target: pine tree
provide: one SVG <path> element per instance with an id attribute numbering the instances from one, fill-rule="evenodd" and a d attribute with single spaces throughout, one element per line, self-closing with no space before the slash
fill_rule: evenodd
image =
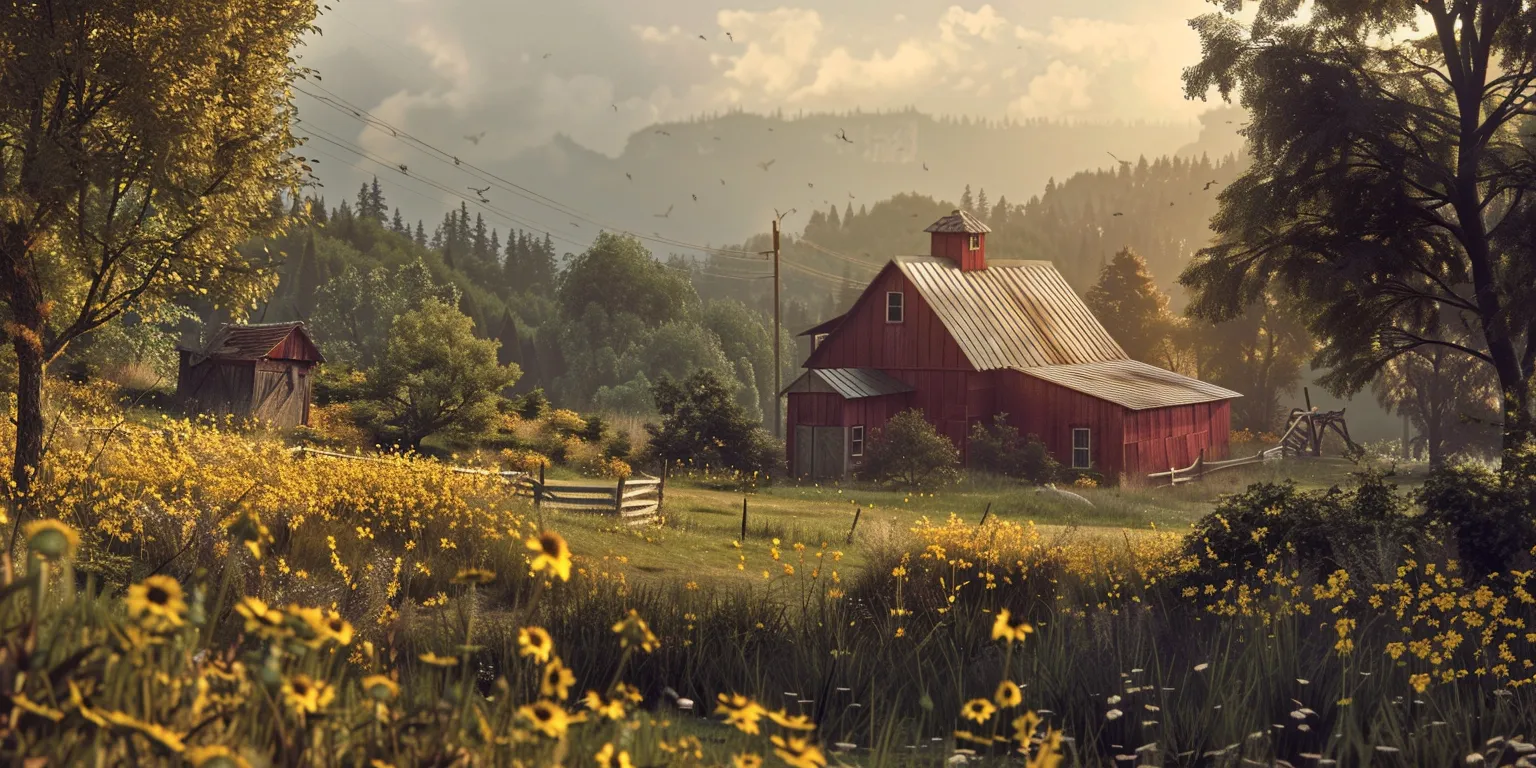
<path id="1" fill-rule="evenodd" d="M 556 252 L 552 238 L 546 232 L 540 248 L 540 269 L 542 285 L 551 290 L 554 289 L 558 270 L 556 259 Z"/>
<path id="2" fill-rule="evenodd" d="M 368 184 L 365 182 L 360 187 L 356 204 L 356 215 L 360 218 L 368 218 L 372 216 L 371 207 L 371 197 Z"/>
<path id="3" fill-rule="evenodd" d="M 968 211 L 972 210 L 974 201 L 969 183 L 967 184 L 960 199 L 960 209 L 963 210 Z"/>
<path id="4" fill-rule="evenodd" d="M 477 212 L 473 229 L 471 233 L 469 250 L 474 263 L 487 263 L 491 260 L 488 236 L 486 225 L 482 215 Z"/>
<path id="5" fill-rule="evenodd" d="M 405 223 L 398 207 L 395 207 L 390 229 L 394 232 L 404 235 L 409 236 L 409 229 Z"/>
<path id="6" fill-rule="evenodd" d="M 312 228 L 306 239 L 297 273 L 297 283 L 293 308 L 301 320 L 308 320 L 312 315 L 322 280 L 316 249 L 314 234 Z"/>
<path id="7" fill-rule="evenodd" d="M 310 214 L 315 223 L 323 225 L 329 221 L 329 214 L 323 196 L 317 200 L 311 199 Z"/>
<path id="8" fill-rule="evenodd" d="M 984 220 L 990 218 L 990 202 L 984 188 L 981 188 L 975 202 L 977 214 Z"/>
<path id="9" fill-rule="evenodd" d="M 1172 317 L 1168 310 L 1169 297 L 1160 291 L 1148 270 L 1145 260 L 1130 248 L 1124 248 L 1102 269 L 1097 283 L 1087 292 L 1084 301 L 1114 339 L 1120 343 L 1130 357 L 1145 362 L 1162 365 L 1170 363 L 1167 345 L 1168 336 L 1172 329 Z"/>
<path id="10" fill-rule="evenodd" d="M 502 321 L 496 337 L 501 343 L 498 353 L 498 363 L 503 366 L 520 362 L 522 346 L 515 318 L 510 310 L 504 310 Z"/>
<path id="11" fill-rule="evenodd" d="M 385 219 L 387 208 L 386 201 L 377 177 L 378 176 L 374 176 L 371 183 L 370 192 L 370 215 L 381 224 L 385 223 Z"/>
<path id="12" fill-rule="evenodd" d="M 827 223 L 829 228 L 835 232 L 840 231 L 843 227 L 837 208 L 834 203 L 829 213 Z"/>
<path id="13" fill-rule="evenodd" d="M 499 234 L 495 228 L 492 228 L 488 249 L 488 256 L 487 261 L 493 266 L 498 266 L 501 258 L 501 247 Z"/>
<path id="14" fill-rule="evenodd" d="M 414 240 L 417 246 L 425 248 L 428 243 L 422 220 L 418 219 L 418 220 L 415 230 Z"/>
<path id="15" fill-rule="evenodd" d="M 1010 207 L 1005 195 L 1000 196 L 988 219 L 989 224 L 997 229 L 1001 229 L 1009 225 Z"/>
<path id="16" fill-rule="evenodd" d="M 846 205 L 842 220 L 844 229 L 849 229 L 852 225 L 852 221 L 854 217 L 854 212 L 850 203 L 845 204 Z"/>

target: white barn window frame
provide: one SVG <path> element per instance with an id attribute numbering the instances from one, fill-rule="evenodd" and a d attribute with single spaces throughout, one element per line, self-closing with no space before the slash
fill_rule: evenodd
<path id="1" fill-rule="evenodd" d="M 904 322 L 904 293 L 900 291 L 888 291 L 886 295 L 886 322 L 889 324 L 899 324 Z"/>
<path id="2" fill-rule="evenodd" d="M 850 437 L 849 441 L 850 449 L 850 456 L 855 458 L 864 456 L 865 433 L 865 429 L 863 425 L 855 425 L 850 428 Z"/>
<path id="3" fill-rule="evenodd" d="M 1071 433 L 1072 442 L 1071 469 L 1090 469 L 1092 465 L 1091 452 L 1092 443 L 1091 428 L 1087 427 L 1073 427 Z"/>

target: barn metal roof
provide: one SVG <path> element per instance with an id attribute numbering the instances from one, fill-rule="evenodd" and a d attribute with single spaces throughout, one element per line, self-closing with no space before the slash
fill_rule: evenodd
<path id="1" fill-rule="evenodd" d="M 991 232 L 987 226 L 968 212 L 956 209 L 948 216 L 942 217 L 923 231 L 931 233 L 963 233 L 978 234 Z"/>
<path id="2" fill-rule="evenodd" d="M 780 395 L 792 392 L 820 392 L 837 394 L 845 399 L 856 399 L 901 393 L 913 391 L 911 386 L 877 369 L 867 368 L 823 368 L 808 370 L 788 386 Z"/>
<path id="3" fill-rule="evenodd" d="M 1025 374 L 1134 410 L 1141 410 L 1200 403 L 1242 397 L 1239 393 L 1145 363 L 1129 359 L 1019 369 Z"/>
<path id="4" fill-rule="evenodd" d="M 1051 263 L 1042 261 L 993 262 L 984 270 L 962 271 L 952 259 L 927 256 L 902 256 L 893 260 L 950 332 L 970 363 L 979 371 L 1101 362 L 1124 359 L 1128 356 L 1091 313 Z"/>
<path id="5" fill-rule="evenodd" d="M 194 351 L 202 358 L 218 358 L 228 360 L 258 360 L 267 358 L 296 330 L 301 333 L 322 363 L 324 357 L 309 339 L 306 327 L 301 321 L 263 324 L 224 324 L 203 349 Z"/>

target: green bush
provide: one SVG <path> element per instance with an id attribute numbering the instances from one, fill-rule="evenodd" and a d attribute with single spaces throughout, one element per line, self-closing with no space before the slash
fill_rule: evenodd
<path id="1" fill-rule="evenodd" d="M 960 478 L 959 452 L 947 437 L 939 434 L 918 409 L 909 409 L 896 415 L 881 428 L 874 430 L 859 477 L 880 483 L 891 484 L 913 489 L 937 487 L 955 482 Z"/>
<path id="2" fill-rule="evenodd" d="M 576 433 L 579 438 L 585 442 L 592 443 L 602 443 L 608 431 L 607 421 L 600 415 L 585 416 L 585 427 Z"/>
<path id="3" fill-rule="evenodd" d="M 517 399 L 517 404 L 515 409 L 519 416 L 526 420 L 539 420 L 550 410 L 550 403 L 541 386 L 537 387 Z"/>
<path id="4" fill-rule="evenodd" d="M 650 437 L 651 452 L 661 461 L 735 470 L 742 473 L 767 474 L 781 462 L 782 452 L 778 441 L 749 416 L 735 398 L 731 388 L 713 371 L 706 369 L 694 373 L 680 383 L 663 378 L 652 390 L 658 412 L 664 417 L 661 425 L 647 424 L 645 428 Z"/>
<path id="5" fill-rule="evenodd" d="M 1497 473 L 1481 465 L 1464 464 L 1445 467 L 1432 472 L 1418 493 L 1418 499 L 1424 510 L 1423 520 L 1431 531 L 1441 534 L 1454 543 L 1466 572 L 1474 578 L 1507 572 L 1529 556 L 1536 543 L 1536 486 L 1515 472 Z"/>
<path id="6" fill-rule="evenodd" d="M 973 426 L 969 439 L 969 453 L 972 467 L 995 474 L 1022 479 L 1034 485 L 1042 485 L 1056 481 L 1061 473 L 1060 464 L 1050 454 L 1043 442 L 1033 433 L 1022 439 L 1017 428 L 1008 425 L 1006 412 L 995 415 L 991 428 L 979 422 Z"/>

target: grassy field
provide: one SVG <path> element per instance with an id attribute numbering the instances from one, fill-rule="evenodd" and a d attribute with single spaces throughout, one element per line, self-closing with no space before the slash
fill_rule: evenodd
<path id="1" fill-rule="evenodd" d="M 983 516 L 1020 523 L 1033 522 L 1046 537 L 1066 543 L 1077 537 L 1120 537 L 1158 530 L 1181 530 L 1212 510 L 1220 497 L 1254 483 L 1291 481 L 1306 489 L 1346 486 L 1362 466 L 1338 457 L 1290 459 L 1213 474 L 1196 483 L 1167 487 L 1068 489 L 1091 501 L 1091 508 L 1003 478 L 976 477 L 934 493 L 914 493 L 856 484 L 779 483 L 746 491 L 724 490 L 702 477 L 672 477 L 666 491 L 664 525 L 627 529 L 602 515 L 550 512 L 547 517 L 580 551 L 628 559 L 623 570 L 641 582 L 736 580 L 761 579 L 760 560 L 776 538 L 787 548 L 795 543 L 841 551 L 849 569 L 864 566 L 870 550 L 894 545 L 922 518 L 941 523 L 951 515 L 978 524 Z M 1419 486 L 1426 470 L 1421 464 L 1396 468 L 1396 482 L 1405 489 Z M 747 508 L 747 536 L 741 537 L 743 501 Z M 742 554 L 748 555 L 748 568 L 737 568 Z M 857 512 L 859 521 L 850 542 L 849 535 Z"/>

